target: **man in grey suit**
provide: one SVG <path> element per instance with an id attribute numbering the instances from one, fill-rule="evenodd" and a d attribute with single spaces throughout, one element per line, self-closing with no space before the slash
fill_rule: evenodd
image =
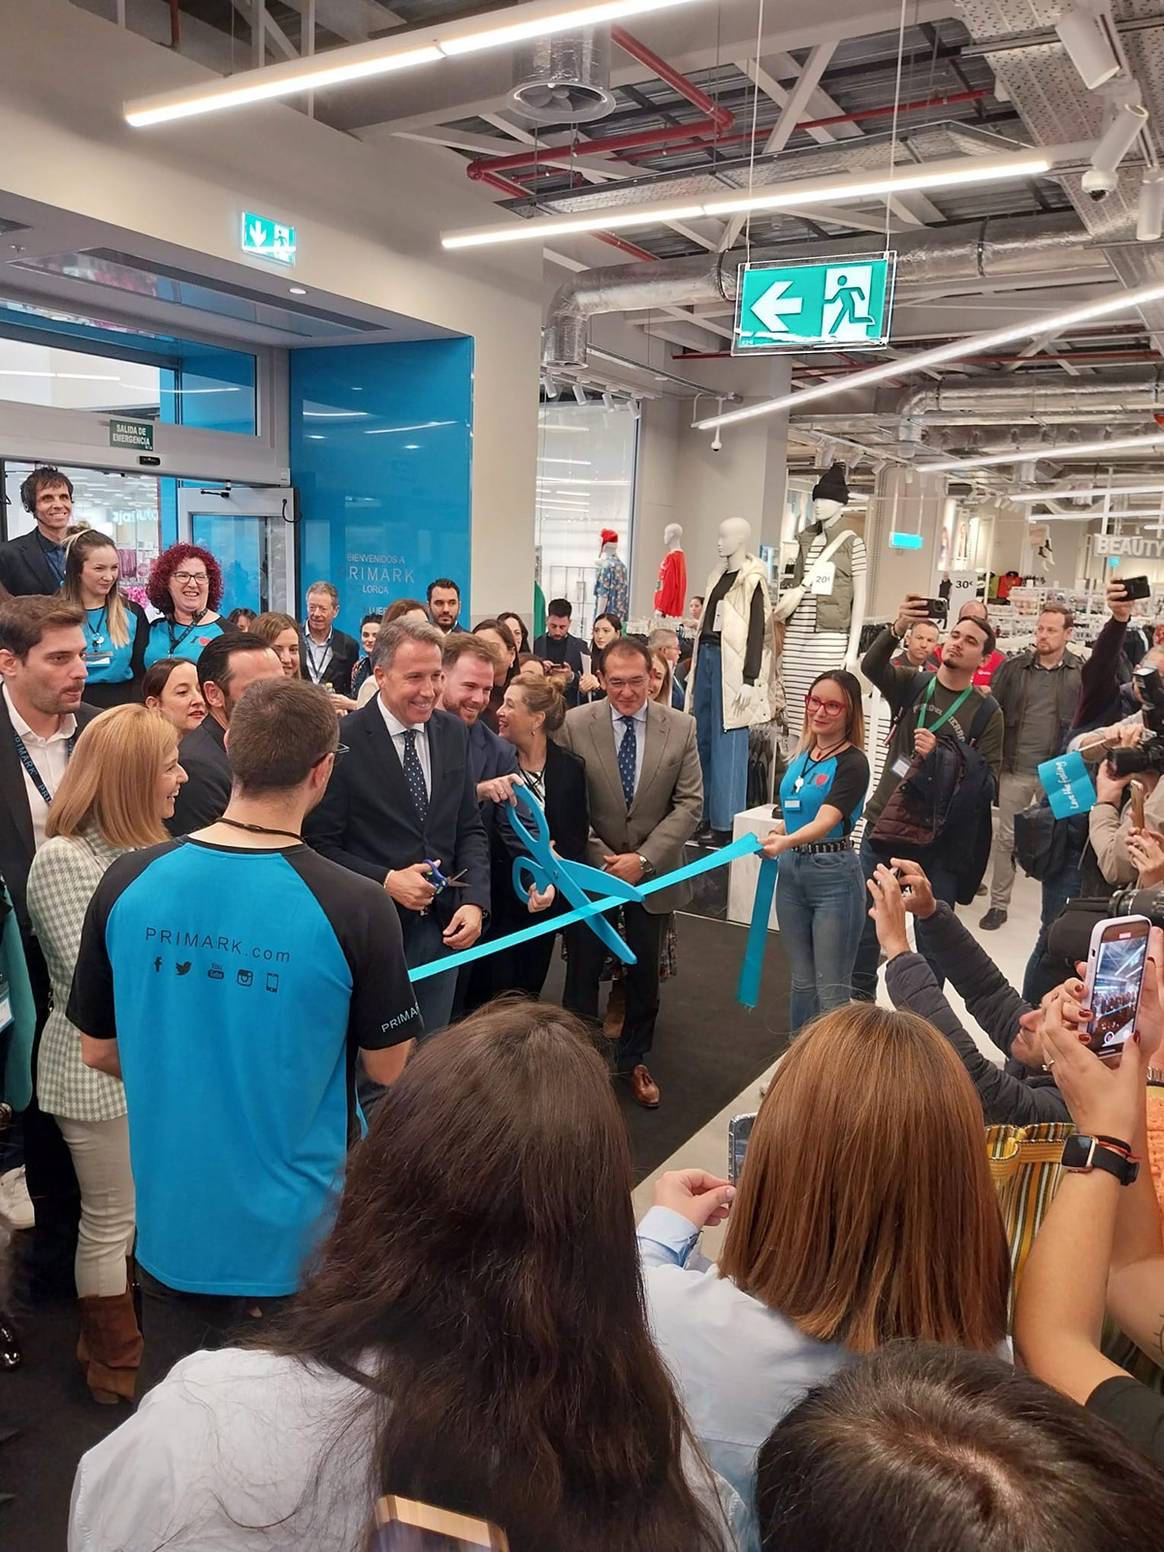
<path id="1" fill-rule="evenodd" d="M 589 862 L 635 886 L 682 865 L 684 845 L 699 828 L 704 793 L 693 717 L 649 701 L 650 652 L 643 644 L 624 638 L 607 647 L 602 667 L 607 700 L 570 710 L 558 740 L 585 762 L 591 825 Z M 626 1009 L 622 1035 L 615 1051 L 614 1074 L 630 1082 L 634 1100 L 649 1109 L 659 1105 L 660 1092 L 646 1065 L 659 1008 L 659 954 L 666 915 L 687 903 L 691 886 L 679 885 L 623 907 L 624 937 L 637 959 L 625 969 Z M 597 936 L 582 922 L 571 931 L 565 1005 L 580 1016 L 597 1022 L 599 981 L 605 950 Z"/>

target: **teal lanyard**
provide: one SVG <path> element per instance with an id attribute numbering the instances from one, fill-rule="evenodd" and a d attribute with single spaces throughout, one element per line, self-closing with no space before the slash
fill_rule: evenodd
<path id="1" fill-rule="evenodd" d="M 955 715 L 971 694 L 974 686 L 967 686 L 949 707 L 937 718 L 930 731 L 936 733 Z M 923 695 L 918 715 L 917 730 L 926 730 L 927 713 L 933 698 L 936 682 L 936 675 L 931 678 Z"/>

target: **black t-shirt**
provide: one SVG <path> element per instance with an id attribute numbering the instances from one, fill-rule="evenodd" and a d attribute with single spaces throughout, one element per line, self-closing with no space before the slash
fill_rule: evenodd
<path id="1" fill-rule="evenodd" d="M 1129 1376 L 1119 1376 L 1103 1381 L 1087 1400 L 1087 1408 L 1112 1426 L 1158 1466 L 1164 1467 L 1164 1397 Z"/>
<path id="2" fill-rule="evenodd" d="M 332 1202 L 353 1128 L 355 1051 L 384 1049 L 410 1039 L 421 1030 L 394 904 L 383 889 L 301 845 L 263 851 L 212 845 L 186 838 L 128 854 L 113 862 L 93 896 L 84 923 L 68 1008 L 69 1020 L 92 1038 L 117 1039 L 128 1108 L 131 1157 L 137 1192 L 138 1257 L 150 1273 L 170 1288 L 215 1294 L 272 1295 L 292 1292 L 313 1231 Z"/>

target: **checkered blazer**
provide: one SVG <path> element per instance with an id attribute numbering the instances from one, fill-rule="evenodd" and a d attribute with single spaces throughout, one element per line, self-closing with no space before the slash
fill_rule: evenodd
<path id="1" fill-rule="evenodd" d="M 85 915 L 90 901 L 106 869 L 126 849 L 111 846 L 92 828 L 75 836 L 50 838 L 38 851 L 29 872 L 27 894 L 29 915 L 48 967 L 54 1003 L 42 1035 L 35 1076 L 38 1101 L 43 1111 L 81 1121 L 111 1120 L 127 1114 L 122 1081 L 82 1064 L 79 1032 L 65 1016 Z"/>

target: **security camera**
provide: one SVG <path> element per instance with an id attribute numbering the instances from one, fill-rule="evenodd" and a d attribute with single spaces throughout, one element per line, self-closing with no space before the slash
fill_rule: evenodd
<path id="1" fill-rule="evenodd" d="M 722 450 L 723 443 L 721 434 L 719 428 L 716 428 L 714 436 L 710 446 L 711 452 L 718 452 Z"/>
<path id="2" fill-rule="evenodd" d="M 1118 177 L 1117 172 L 1091 167 L 1083 175 L 1081 181 L 1082 190 L 1096 203 L 1102 202 L 1117 187 Z"/>

